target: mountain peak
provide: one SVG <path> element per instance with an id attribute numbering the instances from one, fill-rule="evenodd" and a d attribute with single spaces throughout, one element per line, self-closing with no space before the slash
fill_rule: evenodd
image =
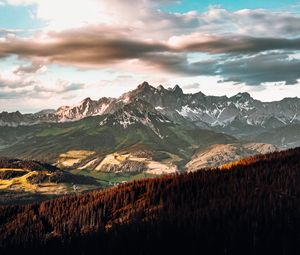
<path id="1" fill-rule="evenodd" d="M 85 99 L 81 101 L 81 104 L 88 103 L 88 102 L 92 102 L 92 99 L 89 97 L 85 98 Z"/>
<path id="2" fill-rule="evenodd" d="M 239 93 L 234 96 L 236 97 L 240 97 L 249 98 L 252 96 L 247 92 L 239 92 Z"/>
<path id="3" fill-rule="evenodd" d="M 147 81 L 145 81 L 139 85 L 138 88 L 142 89 L 149 88 L 151 87 Z"/>
<path id="4" fill-rule="evenodd" d="M 181 89 L 179 85 L 175 85 L 173 89 L 171 90 L 175 93 L 179 95 L 182 94 L 183 94 L 183 90 Z"/>
<path id="5" fill-rule="evenodd" d="M 166 89 L 162 86 L 164 85 L 160 85 L 156 88 L 160 91 L 162 91 Z"/>
<path id="6" fill-rule="evenodd" d="M 175 93 L 176 95 L 180 95 L 183 94 L 183 90 L 181 89 L 179 85 L 175 85 L 173 88 L 169 87 L 168 90 L 169 91 Z"/>
<path id="7" fill-rule="evenodd" d="M 247 92 L 241 92 L 231 97 L 232 99 L 241 100 L 248 100 L 252 99 L 251 95 Z"/>

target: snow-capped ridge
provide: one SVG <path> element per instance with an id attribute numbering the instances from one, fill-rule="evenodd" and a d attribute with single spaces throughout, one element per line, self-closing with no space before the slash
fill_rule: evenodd
<path id="1" fill-rule="evenodd" d="M 185 94 L 179 85 L 166 89 L 162 84 L 156 88 L 144 80 L 137 88 L 122 95 L 118 99 L 102 97 L 98 100 L 92 100 L 89 96 L 79 103 L 72 106 L 65 106 L 59 107 L 56 111 L 44 112 L 39 112 L 39 114 L 28 114 L 24 115 L 19 112 L 9 113 L 4 112 L 0 114 L 0 126 L 11 125 L 9 126 L 28 125 L 32 125 L 45 122 L 60 122 L 75 121 L 92 116 L 111 115 L 131 104 L 140 101 L 139 106 L 135 106 L 144 109 L 142 105 L 152 109 L 148 112 L 158 113 L 166 119 L 175 123 L 191 126 L 192 125 L 201 126 L 211 128 L 238 126 L 242 131 L 242 127 L 247 126 L 263 128 L 271 128 L 300 123 L 300 98 L 286 98 L 280 101 L 274 102 L 263 102 L 253 99 L 249 93 L 245 92 L 237 94 L 231 97 L 223 96 L 208 96 L 201 92 L 190 94 Z M 124 121 L 124 126 L 130 124 L 133 118 L 126 117 Z"/>

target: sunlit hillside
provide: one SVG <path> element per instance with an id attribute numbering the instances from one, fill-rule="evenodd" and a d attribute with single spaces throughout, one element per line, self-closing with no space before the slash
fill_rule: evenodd
<path id="1" fill-rule="evenodd" d="M 53 166 L 35 161 L 4 158 L 0 158 L 0 204 L 10 204 L 34 202 L 72 193 L 77 192 L 82 192 L 91 189 L 99 188 L 102 186 L 95 180 L 88 177 L 77 175 L 77 176 Z"/>

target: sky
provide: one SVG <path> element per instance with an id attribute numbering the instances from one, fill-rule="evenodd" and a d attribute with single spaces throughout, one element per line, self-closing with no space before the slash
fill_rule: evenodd
<path id="1" fill-rule="evenodd" d="M 300 0 L 254 0 L 250 1 L 238 0 L 224 0 L 220 1 L 206 0 L 137 0 L 0 0 L 0 111 L 9 111 L 34 112 L 44 109 L 54 109 L 64 105 L 73 105 L 85 98 L 118 97 L 123 93 L 133 89 L 145 80 L 154 86 L 174 87 L 177 83 L 186 93 L 194 93 L 200 91 L 208 95 L 224 95 L 231 96 L 241 92 L 249 92 L 254 98 L 264 101 L 280 100 L 286 97 L 300 97 Z"/>

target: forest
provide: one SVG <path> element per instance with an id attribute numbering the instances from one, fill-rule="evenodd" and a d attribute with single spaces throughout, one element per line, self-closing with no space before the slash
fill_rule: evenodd
<path id="1" fill-rule="evenodd" d="M 130 182 L 106 190 L 89 192 L 85 194 L 68 196 L 31 205 L 0 206 L 0 254 L 7 254 L 94 254 L 247 254 L 298 254 L 300 246 L 300 148 L 247 158 L 221 168 L 201 170 L 193 173 L 179 174 Z"/>

